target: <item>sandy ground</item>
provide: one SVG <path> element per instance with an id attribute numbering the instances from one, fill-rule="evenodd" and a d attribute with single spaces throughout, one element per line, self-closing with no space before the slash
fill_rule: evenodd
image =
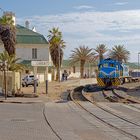
<path id="1" fill-rule="evenodd" d="M 126 88 L 131 89 L 135 88 L 140 89 L 140 82 L 133 82 L 131 83 L 126 83 L 122 85 L 121 86 L 121 87 L 125 87 Z"/>
<path id="2" fill-rule="evenodd" d="M 46 98 L 46 94 L 47 95 L 47 97 L 51 100 L 57 100 L 61 99 L 61 95 L 68 90 L 71 90 L 78 86 L 89 84 L 93 84 L 97 82 L 95 78 L 91 78 L 87 79 L 74 79 L 61 82 L 60 83 L 55 81 L 51 82 L 48 83 L 48 94 L 47 94 L 46 93 L 46 87 L 45 83 L 38 84 L 40 85 L 37 88 L 37 94 L 41 97 L 43 98 L 44 95 Z M 34 93 L 34 87 L 32 86 L 28 86 L 30 87 L 24 87 L 20 90 L 22 90 L 24 94 L 30 94 Z"/>
<path id="3" fill-rule="evenodd" d="M 66 94 L 67 90 L 71 90 L 74 89 L 74 88 L 82 85 L 93 84 L 97 83 L 96 78 L 91 78 L 87 79 L 74 79 L 61 82 L 60 83 L 55 81 L 51 82 L 48 83 L 48 94 L 46 94 L 46 87 L 45 83 L 41 83 L 37 88 L 37 93 L 35 94 L 39 95 L 40 98 L 45 101 L 48 100 L 59 100 L 63 97 L 61 96 L 66 96 Z M 135 82 L 131 83 L 127 83 L 120 86 L 130 89 L 139 89 L 138 92 L 139 94 L 140 88 L 140 82 Z M 25 87 L 20 90 L 22 90 L 24 94 L 34 94 L 34 87 L 32 86 L 28 86 L 30 87 Z M 132 92 L 131 94 L 133 95 Z"/>

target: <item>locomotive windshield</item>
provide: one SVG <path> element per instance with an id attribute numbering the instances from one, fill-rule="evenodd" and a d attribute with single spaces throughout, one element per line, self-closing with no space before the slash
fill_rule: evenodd
<path id="1" fill-rule="evenodd" d="M 109 64 L 110 67 L 114 67 L 114 64 L 112 63 Z"/>
<path id="2" fill-rule="evenodd" d="M 105 64 L 101 64 L 100 63 L 99 68 L 106 67 L 114 67 L 116 66 L 112 63 L 103 63 Z"/>
<path id="3" fill-rule="evenodd" d="M 104 67 L 108 67 L 108 63 L 104 63 L 103 66 Z"/>

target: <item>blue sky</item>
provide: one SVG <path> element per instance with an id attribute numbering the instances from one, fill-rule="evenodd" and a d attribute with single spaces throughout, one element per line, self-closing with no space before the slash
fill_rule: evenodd
<path id="1" fill-rule="evenodd" d="M 137 62 L 137 53 L 140 52 L 140 0 L 68 0 L 39 0 L 41 1 L 35 0 L 23 0 L 25 1 L 15 0 L 10 1 L 8 0 L 3 0 L 5 1 L 0 0 L 0 7 L 5 11 L 13 11 L 16 15 L 16 23 L 23 25 L 27 19 L 30 23 L 30 29 L 35 25 L 37 31 L 47 37 L 49 28 L 50 29 L 53 27 L 59 27 L 63 34 L 64 39 L 67 44 L 67 48 L 65 50 L 65 58 L 68 58 L 70 53 L 72 49 L 81 45 L 86 45 L 91 48 L 95 48 L 99 44 L 103 43 L 107 45 L 110 50 L 114 45 L 120 44 L 125 46 L 131 53 L 130 59 L 129 61 L 133 62 Z"/>

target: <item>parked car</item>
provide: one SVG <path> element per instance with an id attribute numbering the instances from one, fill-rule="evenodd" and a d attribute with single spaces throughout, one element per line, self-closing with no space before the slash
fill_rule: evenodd
<path id="1" fill-rule="evenodd" d="M 33 75 L 29 75 L 25 76 L 22 80 L 22 87 L 26 87 L 24 86 L 28 87 L 30 85 L 34 86 L 34 81 L 36 80 L 36 86 L 38 86 L 38 79 L 36 78 L 35 80 L 35 76 Z"/>

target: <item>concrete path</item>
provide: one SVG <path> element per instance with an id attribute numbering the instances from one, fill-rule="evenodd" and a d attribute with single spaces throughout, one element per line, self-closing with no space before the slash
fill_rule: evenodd
<path id="1" fill-rule="evenodd" d="M 55 85 L 54 83 L 50 84 L 50 94 L 53 92 L 52 96 L 57 93 L 57 102 L 50 100 L 50 95 L 46 97 L 46 94 L 42 94 L 45 88 L 39 86 L 38 90 L 40 95 L 39 98 L 9 98 L 5 102 L 4 98 L 1 98 L 0 102 L 0 140 L 132 140 L 132 138 L 125 134 L 112 128 L 100 121 L 96 118 L 70 101 L 66 101 L 67 97 L 67 92 L 59 94 L 78 85 L 83 85 L 85 82 L 84 78 L 83 80 L 71 80 Z M 97 107 L 87 102 L 82 102 L 82 105 L 86 108 L 91 112 L 96 114 L 97 116 L 114 125 L 140 138 L 140 127 L 133 125 L 127 123 L 109 114 L 99 110 Z M 134 122 L 140 125 L 140 118 L 139 120 L 140 112 L 140 105 L 129 105 L 114 103 L 115 104 L 107 103 L 103 103 L 102 101 L 101 105 L 117 114 Z M 32 94 L 33 87 L 24 88 L 26 92 Z M 93 81 L 93 79 L 88 79 L 86 84 L 90 83 L 94 83 L 97 81 Z"/>
<path id="2" fill-rule="evenodd" d="M 56 136 L 52 131 L 46 122 L 44 117 L 43 115 L 43 111 L 44 105 L 42 104 L 10 104 L 6 103 L 8 104 L 0 104 L 0 140 L 59 140 Z"/>
<path id="3" fill-rule="evenodd" d="M 53 128 L 57 133 L 63 140 L 129 140 L 131 139 L 120 133 L 103 124 L 103 123 L 99 121 L 83 110 L 76 106 L 73 102 L 69 101 L 69 102 L 46 103 L 45 112 L 46 116 L 49 121 L 49 122 Z"/>
<path id="4" fill-rule="evenodd" d="M 0 140 L 131 140 L 131 138 L 110 127 L 97 119 L 76 105 L 71 101 L 59 101 L 55 102 L 40 103 L 38 102 L 28 104 L 24 103 L 20 104 L 12 103 L 0 103 Z M 115 118 L 108 114 L 100 111 L 95 107 L 87 102 L 82 102 L 82 105 L 86 107 L 89 110 L 110 123 L 114 124 L 115 126 L 120 127 L 129 132 L 131 132 L 139 137 L 139 128 L 132 125 L 128 125 L 125 121 L 125 123 L 121 120 L 120 122 L 118 118 Z M 106 108 L 111 109 L 117 113 L 134 121 L 139 121 L 139 116 L 140 110 L 134 106 L 129 106 L 122 104 L 120 107 L 120 104 L 99 103 L 106 106 Z"/>

